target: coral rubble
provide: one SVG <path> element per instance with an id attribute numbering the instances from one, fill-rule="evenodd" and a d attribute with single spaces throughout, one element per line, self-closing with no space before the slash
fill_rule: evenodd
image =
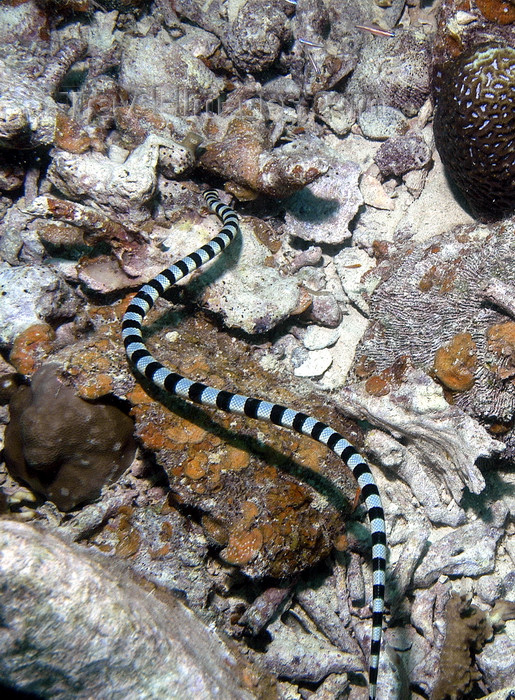
<path id="1" fill-rule="evenodd" d="M 512 65 L 515 0 L 296 0 L 173 0 L 6 0 L 0 4 L 0 430 L 9 467 L 0 462 L 1 562 L 12 551 L 31 567 L 24 541 L 55 570 L 78 570 L 92 583 L 106 572 L 54 538 L 54 533 L 101 552 L 109 563 L 108 581 L 138 606 L 115 562 L 120 560 L 141 579 L 179 596 L 273 674 L 284 697 L 358 697 L 369 641 L 370 542 L 353 480 L 335 457 L 308 439 L 237 417 L 169 402 L 133 376 L 123 354 L 119 322 L 136 289 L 173 261 L 206 244 L 219 230 L 201 195 L 214 186 L 239 214 L 243 235 L 226 254 L 158 302 L 144 330 L 148 346 L 164 364 L 192 378 L 293 406 L 335 425 L 370 461 L 383 498 L 389 540 L 387 651 L 381 663 L 378 697 L 445 697 L 450 687 L 438 679 L 440 667 L 463 694 L 473 682 L 492 697 L 515 686 L 512 619 L 500 630 L 492 611 L 515 596 L 515 479 L 511 459 L 515 451 L 515 332 L 513 218 L 477 224 L 443 171 L 471 180 L 470 208 L 476 210 L 493 192 L 503 214 L 513 198 L 508 164 L 512 121 L 484 98 L 478 118 L 462 99 L 460 114 L 477 128 L 488 109 L 504 138 L 489 144 L 495 177 L 462 157 L 467 144 L 447 104 L 477 76 L 466 67 L 485 51 Z M 233 659 L 229 668 L 243 671 L 243 686 L 213 667 L 229 652 L 214 638 L 213 664 L 183 652 L 191 673 L 218 679 L 229 696 L 274 697 L 276 684 Z M 81 590 L 70 588 L 66 616 L 38 618 L 9 581 L 5 584 L 29 638 L 39 640 L 38 621 L 64 636 L 82 603 Z M 8 645 L 0 661 L 0 682 L 24 690 L 41 688 L 48 676 L 35 664 L 13 667 Z M 140 678 L 129 672 L 115 682 L 147 692 L 144 661 Z M 59 657 L 59 677 L 74 677 L 78 658 Z M 62 579 L 50 582 L 34 598 L 62 593 Z M 442 94 L 439 73 L 452 76 L 453 93 Z M 169 644 L 160 627 L 147 645 Z M 37 519 L 45 534 L 35 529 L 11 521 Z M 93 601 L 109 609 L 111 589 Z M 140 656 L 129 634 L 126 658 Z M 116 662 L 117 649 L 109 646 L 106 663 Z M 188 689 L 188 677 L 171 681 Z"/>

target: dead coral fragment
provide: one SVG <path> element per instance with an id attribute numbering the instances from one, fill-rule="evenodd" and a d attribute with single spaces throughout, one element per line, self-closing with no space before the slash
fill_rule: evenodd
<path id="1" fill-rule="evenodd" d="M 98 153 L 75 155 L 63 150 L 53 151 L 53 158 L 48 174 L 49 180 L 67 196 L 76 199 L 84 199 L 87 204 L 94 203 L 104 209 L 109 217 L 113 211 L 121 218 L 127 218 L 134 224 L 140 223 L 148 218 L 149 214 L 144 208 L 154 194 L 157 180 L 156 170 L 159 158 L 159 151 L 162 146 L 172 149 L 177 145 L 171 139 L 151 135 L 122 162 Z"/>
<path id="2" fill-rule="evenodd" d="M 202 61 L 169 37 L 166 31 L 162 30 L 155 36 L 151 34 L 143 38 L 126 35 L 123 41 L 120 69 L 120 85 L 137 100 L 151 100 L 158 96 L 161 111 L 176 115 L 181 112 L 186 115 L 199 113 L 209 101 L 215 99 L 223 89 L 223 79 L 215 75 Z"/>
<path id="3" fill-rule="evenodd" d="M 205 169 L 231 181 L 255 191 L 274 197 L 285 197 L 301 189 L 327 171 L 328 166 L 321 157 L 313 153 L 308 141 L 296 141 L 272 150 L 268 141 L 268 135 L 261 125 L 243 117 L 234 117 L 228 124 L 223 136 L 207 145 L 199 161 Z"/>
<path id="4" fill-rule="evenodd" d="M 0 145 L 5 147 L 20 148 L 51 144 L 54 140 L 57 114 L 57 106 L 52 98 L 31 81 L 22 77 L 8 66 L 5 62 L 0 61 Z"/>
<path id="5" fill-rule="evenodd" d="M 35 490 L 54 502 L 61 510 L 70 510 L 78 504 L 97 497 L 102 487 L 106 482 L 115 480 L 132 462 L 135 451 L 132 421 L 117 408 L 111 406 L 93 405 L 77 397 L 74 391 L 59 382 L 53 365 L 44 365 L 33 377 L 31 387 L 21 386 L 10 401 L 11 420 L 5 433 L 5 458 L 9 471 L 15 478 L 25 481 Z"/>
<path id="6" fill-rule="evenodd" d="M 288 19 L 284 11 L 285 7 L 283 0 L 269 0 L 265 2 L 261 0 L 249 0 L 242 5 L 224 43 L 230 57 L 237 68 L 252 73 L 257 73 L 269 67 L 278 56 L 282 43 L 288 34 L 287 27 Z"/>
<path id="7" fill-rule="evenodd" d="M 0 146 L 8 148 L 33 148 L 39 146 L 47 146 L 55 142 L 77 153 L 84 152 L 89 146 L 89 139 L 82 129 L 61 110 L 48 92 L 48 87 L 43 80 L 39 83 L 20 74 L 0 59 Z"/>
<path id="8" fill-rule="evenodd" d="M 426 166 L 431 161 L 431 150 L 421 135 L 414 133 L 398 136 L 388 139 L 379 149 L 374 159 L 384 177 L 392 175 L 399 176 L 413 170 L 417 170 Z"/>
<path id="9" fill-rule="evenodd" d="M 364 46 L 359 63 L 348 83 L 345 94 L 355 104 L 364 104 L 368 106 L 380 104 L 400 109 L 406 116 L 414 116 L 427 98 L 430 90 L 429 62 L 429 42 L 422 32 L 410 29 L 409 31 L 397 30 L 395 36 L 391 38 L 383 37 L 380 42 L 370 37 Z"/>

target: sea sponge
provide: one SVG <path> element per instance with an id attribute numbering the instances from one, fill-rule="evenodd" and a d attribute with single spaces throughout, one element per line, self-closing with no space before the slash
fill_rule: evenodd
<path id="1" fill-rule="evenodd" d="M 83 502 L 96 498 L 105 483 L 116 480 L 131 463 L 135 453 L 132 420 L 116 407 L 89 403 L 75 395 L 74 391 L 60 382 L 56 375 L 56 364 L 45 364 L 33 375 L 31 386 L 20 386 L 10 401 L 10 421 L 5 434 L 5 458 L 8 469 L 12 476 L 27 483 L 36 491 L 55 503 L 59 509 L 66 511 Z"/>
<path id="2" fill-rule="evenodd" d="M 448 601 L 445 608 L 446 624 L 446 635 L 440 658 L 440 676 L 432 695 L 432 700 L 443 700 L 448 697 L 455 698 L 463 697 L 463 693 L 471 692 L 474 682 L 482 678 L 475 666 L 473 658 L 474 653 L 480 651 L 486 642 L 493 634 L 493 626 L 486 613 L 475 606 L 469 604 L 464 597 L 453 594 Z"/>

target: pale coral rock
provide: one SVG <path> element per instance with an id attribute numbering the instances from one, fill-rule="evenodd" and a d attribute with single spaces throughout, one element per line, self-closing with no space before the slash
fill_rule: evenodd
<path id="1" fill-rule="evenodd" d="M 495 558 L 497 545 L 502 535 L 502 531 L 481 522 L 473 522 L 454 529 L 448 534 L 431 542 L 428 550 L 414 573 L 414 584 L 418 587 L 426 587 L 437 581 L 442 574 L 457 576 L 473 577 L 493 572 L 495 565 Z"/>
<path id="2" fill-rule="evenodd" d="M 341 244 L 352 235 L 348 225 L 356 214 L 363 200 L 358 184 L 361 168 L 352 161 L 333 162 L 328 172 L 290 198 L 286 204 L 285 230 L 291 235 L 319 244 Z"/>
<path id="3" fill-rule="evenodd" d="M 290 33 L 284 2 L 280 0 L 269 0 L 265 3 L 260 0 L 248 0 L 239 5 L 237 15 L 224 38 L 224 46 L 237 69 L 253 73 L 258 73 L 270 67 L 277 57 L 283 43 L 288 37 Z"/>
<path id="4" fill-rule="evenodd" d="M 275 268 L 264 264 L 271 252 L 257 238 L 253 233 L 253 229 L 257 224 L 257 219 L 242 223 L 242 237 L 241 242 L 227 251 L 222 273 L 219 266 L 214 266 L 200 277 L 190 287 L 192 291 L 203 290 L 202 296 L 203 302 L 211 310 L 221 314 L 227 327 L 239 328 L 248 333 L 266 332 L 291 315 L 295 310 L 299 301 L 299 282 L 293 277 L 284 276 Z M 234 303 L 235 297 L 239 303 Z"/>
<path id="5" fill-rule="evenodd" d="M 352 303 L 366 315 L 368 315 L 368 303 L 367 298 L 373 288 L 373 278 L 365 274 L 376 267 L 376 261 L 365 251 L 360 248 L 354 247 L 349 248 L 345 248 L 334 257 L 334 262 L 338 276 L 342 285 L 343 290 Z"/>
<path id="6" fill-rule="evenodd" d="M 259 657 L 264 667 L 275 674 L 295 680 L 318 682 L 330 674 L 363 670 L 362 662 L 352 653 L 344 652 L 331 644 L 321 635 L 307 633 L 299 622 L 294 625 L 286 625 L 279 618 L 266 628 L 272 639 L 267 646 L 266 652 Z"/>
<path id="7" fill-rule="evenodd" d="M 369 388 L 369 381 L 343 388 L 339 392 L 339 402 L 354 414 L 391 433 L 396 437 L 402 437 L 405 445 L 412 448 L 432 483 L 442 483 L 458 503 L 465 487 L 474 493 L 480 493 L 485 485 L 484 478 L 474 462 L 480 457 L 486 457 L 504 450 L 503 444 L 493 438 L 473 419 L 456 406 L 450 406 L 445 400 L 442 389 L 426 373 L 409 366 L 400 381 L 389 384 L 386 393 L 374 395 Z"/>
<path id="8" fill-rule="evenodd" d="M 295 376 L 302 377 L 311 377 L 315 378 L 323 375 L 328 370 L 331 365 L 333 360 L 331 351 L 327 348 L 324 348 L 316 350 L 308 351 L 307 356 L 301 364 L 295 367 L 294 372 Z"/>
<path id="9" fill-rule="evenodd" d="M 303 345 L 309 350 L 319 350 L 333 346 L 337 341 L 341 333 L 341 328 L 325 328 L 314 325 L 308 327 L 302 339 Z"/>
<path id="10" fill-rule="evenodd" d="M 399 109 L 406 117 L 414 116 L 425 101 L 430 92 L 429 43 L 423 32 L 411 28 L 407 30 L 396 30 L 394 38 L 383 37 L 380 42 L 371 36 L 366 39 L 360 60 L 346 87 L 344 94 L 357 105 L 369 107 L 373 105 L 383 105 Z"/>
<path id="11" fill-rule="evenodd" d="M 387 433 L 374 429 L 367 433 L 365 444 L 367 453 L 373 461 L 382 465 L 408 484 L 414 496 L 423 507 L 425 513 L 430 521 L 436 524 L 443 524 L 455 526 L 465 523 L 465 514 L 453 499 L 449 504 L 442 502 L 441 491 L 441 483 L 435 474 L 421 463 L 419 453 L 412 447 L 406 446 Z"/>
<path id="12" fill-rule="evenodd" d="M 340 93 L 333 91 L 321 91 L 315 95 L 314 108 L 316 113 L 337 135 L 342 136 L 348 133 L 355 121 L 356 117 L 354 107 L 347 98 Z"/>
<path id="13" fill-rule="evenodd" d="M 374 140 L 384 140 L 396 136 L 406 131 L 408 124 L 407 119 L 400 110 L 386 105 L 373 105 L 366 109 L 360 114 L 357 121 L 360 128 L 366 138 Z"/>
<path id="14" fill-rule="evenodd" d="M 158 112 L 184 116 L 200 112 L 210 100 L 214 100 L 223 89 L 223 79 L 215 74 L 200 60 L 178 43 L 172 40 L 166 31 L 162 30 L 155 36 L 137 37 L 125 36 L 122 43 L 122 54 L 120 68 L 120 85 L 135 98 L 137 104 L 151 104 Z"/>
<path id="15" fill-rule="evenodd" d="M 11 345 L 17 335 L 34 324 L 43 321 L 61 322 L 74 316 L 79 306 L 80 300 L 76 293 L 66 283 L 63 279 L 47 266 L 41 265 L 25 265 L 12 267 L 7 263 L 0 263 L 0 293 L 2 297 L 2 303 L 0 307 L 0 344 L 5 347 Z"/>
<path id="16" fill-rule="evenodd" d="M 56 133 L 58 108 L 51 96 L 42 89 L 33 81 L 17 73 L 4 62 L 0 60 L 0 146 L 12 148 L 25 148 L 52 144 Z"/>
<path id="17" fill-rule="evenodd" d="M 360 188 L 365 204 L 366 204 L 375 208 L 389 211 L 393 211 L 395 208 L 395 201 L 387 192 L 378 178 L 368 173 L 365 173 L 360 180 Z"/>
<path id="18" fill-rule="evenodd" d="M 142 144 L 134 149 L 122 164 L 117 158 L 110 158 L 99 153 L 75 154 L 60 150 L 54 150 L 48 175 L 52 183 L 68 197 L 82 199 L 86 204 L 99 206 L 107 215 L 112 214 L 123 221 L 127 220 L 135 226 L 149 218 L 149 212 L 146 207 L 154 195 L 157 182 L 157 168 L 161 149 L 167 149 L 167 160 L 171 159 L 170 151 L 176 153 L 180 164 L 185 164 L 187 150 L 166 137 L 150 134 Z"/>
<path id="19" fill-rule="evenodd" d="M 515 690 L 515 641 L 510 633 L 507 631 L 495 635 L 494 639 L 485 645 L 481 653 L 476 655 L 476 662 L 485 682 L 494 691 L 505 687 L 505 692 L 511 688 L 513 693 Z M 509 629 L 513 630 L 513 624 L 512 622 Z"/>
<path id="20" fill-rule="evenodd" d="M 177 700 L 200 697 L 210 700 L 223 696 L 229 700 L 252 700 L 276 697 L 273 683 L 228 649 L 219 637 L 177 599 L 162 600 L 136 585 L 110 558 L 92 556 L 86 549 L 67 544 L 53 535 L 29 525 L 3 519 L 0 523 L 0 581 L 4 592 L 2 597 L 3 623 L 0 636 L 2 679 L 9 687 L 50 697 L 58 694 L 83 700 L 93 697 L 105 697 L 107 689 L 111 698 L 145 697 L 158 699 L 168 695 L 172 687 Z M 37 663 L 30 649 L 38 649 Z M 263 687 L 254 693 L 253 682 Z M 97 672 L 97 665 L 102 664 L 102 675 Z"/>

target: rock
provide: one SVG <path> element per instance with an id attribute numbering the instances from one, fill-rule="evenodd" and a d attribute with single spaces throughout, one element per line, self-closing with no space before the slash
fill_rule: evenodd
<path id="1" fill-rule="evenodd" d="M 367 454 L 374 460 L 390 470 L 408 484 L 414 496 L 424 508 L 424 512 L 430 521 L 436 524 L 443 524 L 455 526 L 463 524 L 465 520 L 465 513 L 453 499 L 450 503 L 442 502 L 441 485 L 438 479 L 433 476 L 424 464 L 421 464 L 421 459 L 415 448 L 405 446 L 387 433 L 374 429 L 367 434 L 366 441 Z"/>
<path id="2" fill-rule="evenodd" d="M 348 133 L 355 121 L 355 111 L 352 105 L 348 99 L 340 93 L 332 91 L 321 91 L 316 94 L 314 104 L 315 113 L 338 135 L 342 136 Z"/>
<path id="3" fill-rule="evenodd" d="M 320 350 L 334 345 L 340 336 L 341 330 L 340 328 L 325 328 L 312 325 L 314 326 L 309 326 L 302 340 L 304 346 L 309 350 Z"/>
<path id="4" fill-rule="evenodd" d="M 155 100 L 155 90 L 159 96 L 158 111 L 175 115 L 197 113 L 203 109 L 208 101 L 215 99 L 223 89 L 223 79 L 215 75 L 202 61 L 195 57 L 178 43 L 173 41 L 165 30 L 161 30 L 156 36 L 150 35 L 142 38 L 126 35 L 123 42 L 120 69 L 120 85 L 138 101 L 147 104 L 149 100 Z"/>
<path id="5" fill-rule="evenodd" d="M 294 372 L 295 376 L 304 377 L 319 377 L 323 375 L 332 364 L 332 355 L 329 349 L 323 348 L 324 349 L 313 350 L 308 353 L 306 358 L 299 366 L 295 367 Z"/>
<path id="6" fill-rule="evenodd" d="M 66 544 L 55 536 L 20 522 L 1 520 L 0 525 L 0 584 L 2 588 L 2 626 L 0 637 L 2 681 L 12 688 L 48 697 L 85 699 L 93 697 L 130 698 L 164 698 L 173 687 L 173 696 L 179 700 L 202 697 L 207 700 L 222 697 L 236 700 L 275 697 L 274 686 L 226 647 L 219 637 L 202 623 L 179 600 L 169 597 L 165 602 L 135 584 L 107 558 L 93 556 L 83 548 Z M 261 690 L 255 691 L 259 679 Z"/>
<path id="7" fill-rule="evenodd" d="M 405 135 L 390 138 L 381 145 L 375 157 L 375 161 L 384 177 L 387 177 L 391 175 L 400 176 L 412 170 L 417 170 L 422 168 L 429 164 L 432 154 L 431 150 L 421 135 L 411 132 Z"/>
<path id="8" fill-rule="evenodd" d="M 447 535 L 431 543 L 427 552 L 416 569 L 414 575 L 414 585 L 420 587 L 426 587 L 437 581 L 442 574 L 453 576 L 477 576 L 493 572 L 495 565 L 495 557 L 497 544 L 502 534 L 501 530 L 492 528 L 482 522 L 474 522 L 455 529 Z"/>
<path id="9" fill-rule="evenodd" d="M 225 47 L 234 64 L 238 69 L 251 73 L 258 73 L 270 67 L 277 57 L 283 42 L 288 36 L 288 18 L 284 11 L 285 7 L 282 0 L 269 0 L 265 3 L 260 0 L 248 0 L 239 4 L 238 13 L 224 40 Z"/>
<path id="10" fill-rule="evenodd" d="M 503 688 L 505 693 L 502 697 L 508 698 L 510 688 L 513 693 L 515 690 L 515 643 L 509 633 L 504 632 L 495 635 L 491 642 L 486 644 L 481 653 L 476 656 L 476 661 L 479 668 L 488 687 L 492 690 L 497 690 Z"/>
<path id="11" fill-rule="evenodd" d="M 373 37 L 368 38 L 362 51 L 358 66 L 350 78 L 344 93 L 355 105 L 370 107 L 372 105 L 383 105 L 401 110 L 408 117 L 415 115 L 429 95 L 430 87 L 429 64 L 429 42 L 423 32 L 411 29 L 407 31 L 396 29 L 395 36 L 390 38 L 385 37 L 378 41 Z"/>
<path id="12" fill-rule="evenodd" d="M 475 463 L 478 458 L 488 456 L 503 449 L 502 443 L 490 437 L 486 430 L 456 406 L 450 406 L 445 400 L 442 389 L 422 371 L 401 362 L 382 374 L 370 376 L 367 381 L 340 389 L 339 402 L 354 414 L 391 433 L 396 437 L 402 437 L 404 445 L 414 450 L 421 468 L 426 472 L 427 478 L 441 489 L 443 483 L 450 495 L 459 503 L 465 486 L 474 493 L 481 493 L 486 483 Z M 409 480 L 416 480 L 416 469 Z"/>
<path id="13" fill-rule="evenodd" d="M 73 290 L 65 283 L 63 279 L 47 266 L 41 265 L 27 265 L 12 267 L 7 263 L 0 263 L 0 292 L 2 296 L 2 303 L 0 307 L 0 345 L 7 346 L 11 345 L 17 335 L 32 325 L 45 321 L 61 322 L 65 319 L 73 317 L 77 310 L 79 303 L 79 298 Z"/>
<path id="14" fill-rule="evenodd" d="M 360 114 L 358 118 L 358 123 L 365 137 L 374 140 L 383 140 L 400 135 L 408 128 L 408 121 L 400 110 L 386 105 L 373 105 Z"/>
<path id="15" fill-rule="evenodd" d="M 128 221 L 133 228 L 150 217 L 149 204 L 154 194 L 157 182 L 157 167 L 161 149 L 166 151 L 166 162 L 171 161 L 170 152 L 180 151 L 179 158 L 185 149 L 166 137 L 152 134 L 139 146 L 134 149 L 124 161 L 120 162 L 116 157 L 110 158 L 96 152 L 81 154 L 73 154 L 63 150 L 54 150 L 48 175 L 52 183 L 66 195 L 73 199 L 81 199 L 85 204 L 98 206 L 109 215 L 122 221 Z"/>
<path id="16" fill-rule="evenodd" d="M 259 657 L 266 668 L 278 676 L 285 677 L 291 680 L 300 680 L 312 682 L 318 682 L 330 674 L 362 670 L 359 659 L 353 654 L 343 652 L 317 635 L 306 633 L 301 625 L 290 626 L 283 624 L 279 618 L 270 625 L 267 629 L 273 640 L 268 644 L 266 653 Z"/>
<path id="17" fill-rule="evenodd" d="M 220 264 L 215 264 L 188 287 L 195 294 L 201 293 L 203 304 L 213 311 L 222 315 L 226 326 L 240 329 L 250 334 L 267 332 L 289 317 L 299 305 L 299 282 L 293 277 L 281 275 L 278 269 L 265 263 L 270 257 L 270 250 L 259 241 L 256 235 L 259 225 L 257 218 L 242 222 L 242 238 L 228 250 Z M 191 248 L 191 234 L 188 232 L 189 244 Z"/>
<path id="18" fill-rule="evenodd" d="M 356 214 L 363 200 L 357 181 L 361 172 L 359 165 L 351 161 L 335 162 L 330 170 L 313 183 L 291 197 L 286 203 L 285 229 L 289 234 L 318 244 L 340 244 L 352 235 L 348 225 Z"/>
<path id="19" fill-rule="evenodd" d="M 214 125 L 209 126 L 212 136 L 205 147 L 199 161 L 203 168 L 239 186 L 277 198 L 286 197 L 300 190 L 328 171 L 328 165 L 323 156 L 319 154 L 320 144 L 316 139 L 297 138 L 293 141 L 277 148 L 271 148 L 271 134 L 261 112 L 256 113 L 256 108 L 263 106 L 250 101 L 236 115 L 229 118 L 220 118 L 216 119 L 217 135 L 213 134 Z"/>

